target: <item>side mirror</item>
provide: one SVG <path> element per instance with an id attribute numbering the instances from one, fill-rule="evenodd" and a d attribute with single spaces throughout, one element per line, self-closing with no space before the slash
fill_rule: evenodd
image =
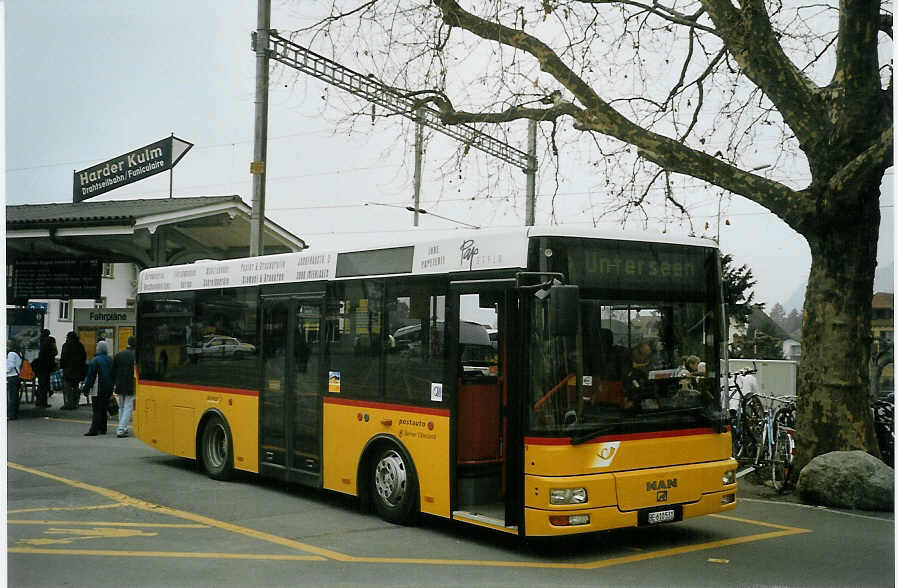
<path id="1" fill-rule="evenodd" d="M 552 285 L 549 290 L 548 296 L 549 300 L 549 312 L 550 336 L 573 336 L 577 334 L 579 325 L 579 287 L 571 285 Z"/>

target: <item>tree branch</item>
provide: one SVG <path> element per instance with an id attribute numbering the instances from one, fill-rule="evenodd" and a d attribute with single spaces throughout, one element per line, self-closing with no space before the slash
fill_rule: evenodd
<path id="1" fill-rule="evenodd" d="M 299 33 L 318 29 L 325 25 L 340 21 L 348 17 L 357 13 L 363 12 L 371 8 L 376 4 L 378 0 L 369 0 L 354 9 L 334 15 L 328 16 L 309 26 L 297 30 L 296 32 Z"/>
<path id="2" fill-rule="evenodd" d="M 836 51 L 836 66 L 831 84 L 841 88 L 840 99 L 843 104 L 851 104 L 871 95 L 876 95 L 879 88 L 878 32 L 881 19 L 879 12 L 879 3 L 868 0 L 840 1 L 838 40 Z M 865 107 L 863 117 L 870 114 Z"/>
<path id="3" fill-rule="evenodd" d="M 434 93 L 423 100 L 437 105 L 445 122 L 505 122 L 522 118 L 569 115 L 575 118 L 575 128 L 605 134 L 637 147 L 641 156 L 668 171 L 693 176 L 755 201 L 768 208 L 789 223 L 797 223 L 813 209 L 798 197 L 797 193 L 784 185 L 744 171 L 707 154 L 636 125 L 615 110 L 570 70 L 550 48 L 540 41 L 526 34 L 477 17 L 463 10 L 455 0 L 433 0 L 443 12 L 446 22 L 464 29 L 482 38 L 520 49 L 538 59 L 542 70 L 552 75 L 575 94 L 587 108 L 581 110 L 569 103 L 563 103 L 546 110 L 517 107 L 498 113 L 474 113 L 458 112 L 451 109 L 451 103 Z"/>
<path id="4" fill-rule="evenodd" d="M 893 141 L 893 127 L 890 123 L 882 132 L 878 140 L 842 168 L 830 178 L 828 185 L 830 192 L 837 193 L 844 191 L 847 186 L 855 185 L 872 174 L 882 174 L 886 169 L 894 164 Z"/>
<path id="5" fill-rule="evenodd" d="M 651 140 L 643 141 L 639 148 L 639 155 L 670 172 L 692 176 L 754 201 L 770 210 L 793 227 L 798 226 L 808 214 L 812 214 L 814 210 L 812 203 L 797 192 L 780 183 L 742 170 L 720 159 L 687 147 L 673 140 L 650 133 L 646 133 L 652 135 Z"/>
<path id="6" fill-rule="evenodd" d="M 698 23 L 698 19 L 706 11 L 700 10 L 691 16 L 662 5 L 655 0 L 651 5 L 633 0 L 575 0 L 584 4 L 605 4 L 626 5 L 635 7 L 659 17 L 672 23 L 681 25 L 700 30 L 716 36 L 719 34 L 712 28 Z"/>
<path id="7" fill-rule="evenodd" d="M 511 107 L 501 111 L 491 112 L 469 112 L 455 110 L 451 101 L 445 93 L 437 90 L 423 90 L 403 93 L 402 97 L 415 98 L 413 109 L 432 103 L 440 112 L 440 120 L 445 124 L 478 123 L 504 123 L 524 119 L 530 119 L 538 121 L 553 121 L 562 116 L 568 116 L 575 118 L 582 114 L 583 110 L 570 102 L 558 100 L 551 108 L 533 108 L 522 106 Z"/>
<path id="8" fill-rule="evenodd" d="M 823 141 L 828 134 L 829 120 L 818 87 L 791 62 L 783 50 L 773 29 L 762 0 L 742 0 L 741 10 L 736 8 L 730 0 L 701 0 L 716 27 L 717 32 L 745 74 L 774 104 L 803 147 L 811 149 Z"/>
<path id="9" fill-rule="evenodd" d="M 451 26 L 460 27 L 482 38 L 522 50 L 536 58 L 540 65 L 541 70 L 551 75 L 560 83 L 569 90 L 582 105 L 588 108 L 603 102 L 590 86 L 567 66 L 551 48 L 540 40 L 520 30 L 513 29 L 481 18 L 461 8 L 455 0 L 433 0 L 435 5 L 442 11 L 444 21 Z"/>

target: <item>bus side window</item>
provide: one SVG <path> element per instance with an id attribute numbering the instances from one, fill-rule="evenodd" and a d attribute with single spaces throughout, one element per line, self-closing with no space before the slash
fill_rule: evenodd
<path id="1" fill-rule="evenodd" d="M 419 403 L 431 403 L 432 384 L 442 382 L 445 359 L 443 355 L 445 330 L 445 296 L 432 294 L 425 283 L 416 287 L 406 284 L 392 285 L 387 294 L 386 307 L 387 311 L 386 320 L 390 339 L 389 348 L 385 354 L 385 395 L 389 399 Z"/>
<path id="2" fill-rule="evenodd" d="M 340 338 L 340 343 L 332 348 L 331 369 L 341 372 L 341 394 L 361 398 L 379 398 L 383 395 L 380 386 L 380 357 L 385 346 L 383 340 L 385 336 L 383 322 L 383 296 L 384 290 L 382 281 L 368 279 L 346 283 L 343 301 L 343 331 Z"/>

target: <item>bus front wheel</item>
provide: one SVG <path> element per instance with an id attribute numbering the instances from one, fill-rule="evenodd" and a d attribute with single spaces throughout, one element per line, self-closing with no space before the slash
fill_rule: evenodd
<path id="1" fill-rule="evenodd" d="M 209 419 L 204 427 L 201 439 L 201 450 L 203 465 L 206 472 L 212 479 L 223 480 L 230 478 L 233 468 L 233 455 L 231 435 L 225 420 L 220 416 L 214 413 Z"/>
<path id="2" fill-rule="evenodd" d="M 371 474 L 372 494 L 378 516 L 389 522 L 397 524 L 409 524 L 414 522 L 417 512 L 417 481 L 409 459 L 402 454 L 395 446 L 387 446 L 377 451 Z"/>

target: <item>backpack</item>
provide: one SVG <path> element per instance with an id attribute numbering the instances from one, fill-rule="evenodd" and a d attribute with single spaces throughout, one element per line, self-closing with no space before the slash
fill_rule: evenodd
<path id="1" fill-rule="evenodd" d="M 27 359 L 23 359 L 22 365 L 19 374 L 20 379 L 25 380 L 30 380 L 34 379 L 35 375 L 31 364 Z"/>

